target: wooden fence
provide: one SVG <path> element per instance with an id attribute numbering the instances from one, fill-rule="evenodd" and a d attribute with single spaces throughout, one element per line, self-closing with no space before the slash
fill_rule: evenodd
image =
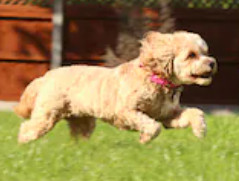
<path id="1" fill-rule="evenodd" d="M 52 25 L 51 21 L 52 15 L 52 10 L 35 6 L 9 5 L 0 5 L 0 88 L 0 100 L 18 100 L 20 95 L 26 86 L 31 80 L 44 74 L 48 70 L 51 52 L 51 39 Z"/>
<path id="2" fill-rule="evenodd" d="M 52 9 L 28 5 L 23 6 L 19 5 L 0 5 L 0 100 L 18 100 L 20 95 L 24 88 L 33 78 L 41 76 L 50 68 L 50 64 L 52 44 Z M 173 15 L 176 21 L 176 29 L 184 29 L 199 33 L 205 38 L 209 45 L 211 54 L 217 58 L 219 62 L 219 71 L 212 85 L 207 88 L 195 86 L 191 87 L 186 87 L 183 96 L 184 103 L 209 103 L 232 104 L 239 104 L 239 11 L 237 10 L 187 9 L 175 9 Z M 102 63 L 101 57 L 105 52 L 107 46 L 115 47 L 117 43 L 117 38 L 120 30 L 119 26 L 120 18 L 118 11 L 110 7 L 96 6 L 67 6 L 65 10 L 65 18 L 63 48 L 63 65 L 83 63 L 98 64 Z"/>

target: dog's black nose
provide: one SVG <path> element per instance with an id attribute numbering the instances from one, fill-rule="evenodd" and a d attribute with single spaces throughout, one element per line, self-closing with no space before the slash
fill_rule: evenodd
<path id="1" fill-rule="evenodd" d="M 215 65 L 214 61 L 213 63 L 212 61 L 209 65 L 211 69 L 213 69 Z"/>

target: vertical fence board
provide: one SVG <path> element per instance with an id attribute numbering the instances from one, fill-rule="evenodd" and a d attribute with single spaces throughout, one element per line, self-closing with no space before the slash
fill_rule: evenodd
<path id="1" fill-rule="evenodd" d="M 51 44 L 52 24 L 51 20 L 52 12 L 51 8 L 46 8 L 30 5 L 4 5 L 0 4 L 0 77 L 0 85 L 2 89 L 0 91 L 0 100 L 18 100 L 25 87 L 35 78 L 43 75 L 49 68 L 51 49 Z"/>
<path id="2" fill-rule="evenodd" d="M 49 64 L 47 63 L 36 63 L 32 64 L 28 63 L 18 63 L 0 62 L 0 88 L 1 86 L 0 93 L 0 100 L 2 100 L 15 101 L 19 99 L 19 97 L 25 88 L 29 83 L 31 81 L 35 78 L 39 77 L 45 73 L 49 68 Z"/>

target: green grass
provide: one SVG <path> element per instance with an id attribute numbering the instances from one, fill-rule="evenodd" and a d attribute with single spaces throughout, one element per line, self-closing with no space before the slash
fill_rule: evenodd
<path id="1" fill-rule="evenodd" d="M 89 141 L 81 141 L 77 143 L 71 141 L 66 124 L 63 120 L 55 129 L 42 139 L 26 145 L 17 145 L 17 134 L 21 120 L 12 113 L 2 112 L 0 114 L 0 180 L 3 181 L 162 181 L 239 181 L 239 115 L 229 116 L 217 116 L 207 115 L 208 130 L 208 134 L 206 138 L 201 140 L 196 139 L 192 134 L 190 129 L 178 130 L 163 130 L 160 136 L 150 144 L 142 145 L 138 143 L 138 134 L 133 132 L 125 131 L 120 131 L 106 124 L 99 122 L 97 128 L 92 137 Z"/>

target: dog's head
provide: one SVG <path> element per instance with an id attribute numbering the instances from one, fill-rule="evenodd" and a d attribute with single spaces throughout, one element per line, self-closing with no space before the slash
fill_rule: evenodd
<path id="1" fill-rule="evenodd" d="M 142 41 L 141 40 L 142 45 L 139 58 L 141 62 L 147 69 L 160 76 L 171 80 L 177 84 L 190 84 L 207 85 L 211 83 L 212 79 L 212 75 L 216 73 L 217 67 L 216 60 L 212 57 L 208 56 L 208 47 L 205 41 L 197 34 L 182 31 L 171 34 L 162 34 L 158 32 L 150 32 L 146 34 Z"/>

